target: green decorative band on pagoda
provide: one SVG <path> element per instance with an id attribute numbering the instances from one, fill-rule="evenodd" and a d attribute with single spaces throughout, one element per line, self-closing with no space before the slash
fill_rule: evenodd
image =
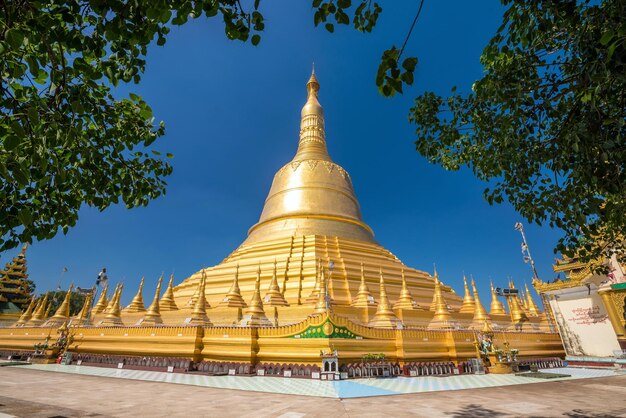
<path id="1" fill-rule="evenodd" d="M 335 325 L 329 320 L 327 320 L 320 325 L 310 326 L 305 330 L 288 338 L 335 338 L 354 339 L 363 338 L 358 336 L 345 327 Z"/>

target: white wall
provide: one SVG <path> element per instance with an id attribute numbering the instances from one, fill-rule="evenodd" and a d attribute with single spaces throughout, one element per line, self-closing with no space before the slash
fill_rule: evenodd
<path id="1" fill-rule="evenodd" d="M 559 293 L 555 301 L 551 296 L 550 301 L 565 348 L 567 355 L 580 356 L 611 357 L 614 350 L 620 349 L 616 336 L 601 298 L 592 285 L 590 296 L 586 287 L 580 287 L 572 289 L 567 289 Z"/>

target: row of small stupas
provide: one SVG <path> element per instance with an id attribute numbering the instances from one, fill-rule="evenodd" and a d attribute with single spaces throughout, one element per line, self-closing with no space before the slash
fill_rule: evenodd
<path id="1" fill-rule="evenodd" d="M 261 269 L 257 268 L 257 280 L 251 300 L 245 302 L 239 287 L 237 270 L 234 275 L 231 287 L 220 303 L 213 308 L 206 299 L 206 279 L 201 280 L 195 293 L 184 305 L 179 307 L 175 301 L 172 276 L 165 291 L 161 297 L 162 278 L 159 278 L 155 294 L 150 305 L 146 309 L 143 297 L 143 278 L 137 292 L 129 305 L 123 308 L 120 303 L 124 284 L 118 284 L 109 298 L 107 284 L 101 289 L 97 302 L 93 306 L 93 294 L 88 295 L 80 312 L 74 316 L 70 316 L 71 287 L 54 315 L 50 316 L 50 305 L 47 294 L 38 300 L 33 299 L 14 325 L 20 327 L 42 326 L 46 327 L 57 326 L 69 321 L 75 326 L 134 326 L 179 325 L 183 324 L 209 326 L 214 325 L 267 326 L 286 325 L 280 321 L 280 311 L 290 306 L 279 286 L 275 266 L 269 285 L 263 293 L 261 287 Z M 362 268 L 360 286 L 349 310 L 353 312 L 362 311 L 368 319 L 363 325 L 380 328 L 424 327 L 430 329 L 483 329 L 487 326 L 500 329 L 514 328 L 524 322 L 529 322 L 532 330 L 545 330 L 545 316 L 538 308 L 526 286 L 526 294 L 507 297 L 509 313 L 498 299 L 492 284 L 490 312 L 486 310 L 480 299 L 473 278 L 470 287 L 464 276 L 464 300 L 459 309 L 454 309 L 446 302 L 437 273 L 434 274 L 435 288 L 433 299 L 429 306 L 420 305 L 415 300 L 403 276 L 400 296 L 392 304 L 387 295 L 384 275 L 379 270 L 378 295 L 371 293 Z M 314 289 L 302 305 L 313 315 L 323 313 L 327 310 L 345 311 L 345 307 L 335 306 L 329 289 L 332 285 L 327 268 L 320 268 Z M 352 321 L 363 322 L 352 315 Z M 409 313 L 417 314 L 418 322 Z"/>

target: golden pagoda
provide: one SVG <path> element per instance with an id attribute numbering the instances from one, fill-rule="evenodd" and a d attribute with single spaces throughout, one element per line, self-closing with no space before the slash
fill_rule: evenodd
<path id="1" fill-rule="evenodd" d="M 438 277 L 408 266 L 375 239 L 372 228 L 364 222 L 349 173 L 331 159 L 326 144 L 324 112 L 318 98 L 320 85 L 314 72 L 306 84 L 307 100 L 301 112 L 299 140 L 295 154 L 275 175 L 258 222 L 249 229 L 246 239 L 218 265 L 204 267 L 172 288 L 172 280 L 160 302 L 158 288 L 153 303 L 160 320 L 140 322 L 145 313 L 120 310 L 121 283 L 108 303 L 104 288 L 91 314 L 92 327 L 69 326 L 75 336 L 69 351 L 97 355 L 173 357 L 192 360 L 194 364 L 209 363 L 236 365 L 234 372 L 270 364 L 321 367 L 323 353 L 336 352 L 341 366 L 358 362 L 369 353 L 382 353 L 399 367 L 412 362 L 463 362 L 474 357 L 472 318 L 487 317 L 484 310 L 460 313 L 465 301 Z M 558 334 L 547 332 L 531 332 L 495 331 L 494 341 L 509 341 L 520 350 L 520 355 L 537 358 L 563 355 Z M 36 341 L 28 322 L 27 327 L 0 329 L 0 349 L 29 349 Z M 492 320 L 499 330 L 509 330 L 511 323 L 507 315 Z M 542 331 L 547 331 L 547 324 L 540 316 L 531 320 Z M 377 271 L 377 280 L 365 271 L 364 265 Z M 160 304 L 167 300 L 168 310 Z M 480 302 L 475 291 L 473 301 Z"/>
<path id="2" fill-rule="evenodd" d="M 3 270 L 0 270 L 0 313 L 5 312 L 15 311 L 18 319 L 21 312 L 27 308 L 31 300 L 34 287 L 28 279 L 27 264 L 25 254 L 29 244 L 24 244 L 21 252 L 8 263 Z"/>
<path id="3" fill-rule="evenodd" d="M 461 313 L 474 313 L 475 307 L 475 302 L 469 289 L 467 281 L 465 274 L 463 277 L 464 289 L 465 292 L 463 300 L 463 304 L 460 310 Z"/>

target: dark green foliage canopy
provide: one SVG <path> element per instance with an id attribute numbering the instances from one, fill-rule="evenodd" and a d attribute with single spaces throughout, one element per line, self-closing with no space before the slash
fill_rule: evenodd
<path id="1" fill-rule="evenodd" d="M 560 228 L 565 233 L 558 246 L 558 250 L 587 259 L 601 257 L 605 251 L 616 251 L 623 257 L 626 223 L 626 2 L 618 0 L 592 1 L 507 1 L 508 8 L 501 27 L 485 49 L 481 59 L 486 74 L 472 86 L 471 94 L 461 95 L 453 91 L 449 98 L 426 92 L 417 98 L 409 116 L 411 122 L 416 125 L 417 150 L 430 161 L 453 171 L 467 165 L 478 178 L 491 183 L 484 196 L 490 203 L 508 201 L 529 221 Z"/>

